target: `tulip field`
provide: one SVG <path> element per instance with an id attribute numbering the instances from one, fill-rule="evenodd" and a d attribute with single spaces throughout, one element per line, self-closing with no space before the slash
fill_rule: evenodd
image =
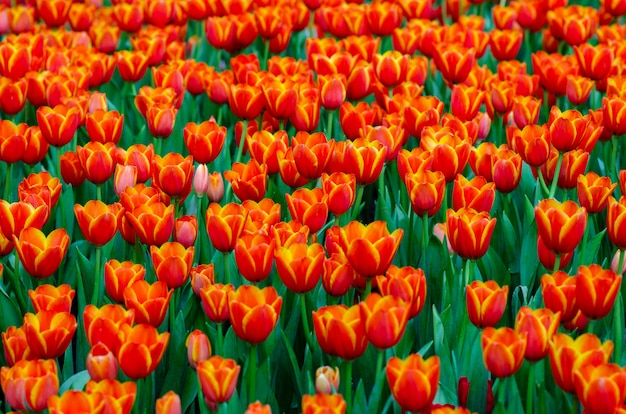
<path id="1" fill-rule="evenodd" d="M 595 414 L 626 413 L 625 287 L 622 282 L 626 259 L 626 1 L 613 0 L 0 0 L 0 382 L 0 413 L 233 413 L 394 413 L 576 413 Z"/>

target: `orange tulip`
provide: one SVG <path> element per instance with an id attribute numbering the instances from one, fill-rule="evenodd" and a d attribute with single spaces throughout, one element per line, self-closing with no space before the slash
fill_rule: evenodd
<path id="1" fill-rule="evenodd" d="M 493 56 L 498 61 L 515 59 L 521 47 L 524 35 L 523 31 L 515 30 L 494 30 L 489 33 L 490 45 L 490 49 Z"/>
<path id="2" fill-rule="evenodd" d="M 361 319 L 364 326 L 367 339 L 375 346 L 380 349 L 385 349 L 395 346 L 401 338 L 404 333 L 408 319 L 410 303 L 406 303 L 403 299 L 393 296 L 381 296 L 376 293 L 371 293 L 360 305 Z"/>
<path id="3" fill-rule="evenodd" d="M 524 357 L 530 361 L 537 361 L 544 358 L 548 353 L 548 346 L 549 342 L 558 329 L 560 320 L 560 312 L 554 313 L 549 309 L 546 308 L 533 310 L 525 305 L 518 312 L 515 323 L 515 331 L 519 333 L 525 333 L 527 338 L 527 343 Z"/>
<path id="4" fill-rule="evenodd" d="M 49 149 L 49 144 L 42 136 L 40 128 L 37 126 L 30 126 L 25 132 L 25 136 L 27 143 L 27 147 L 22 157 L 23 162 L 29 165 L 33 165 L 43 161 Z M 64 153 L 61 157 L 66 154 Z"/>
<path id="5" fill-rule="evenodd" d="M 13 367 L 2 367 L 0 371 L 0 382 L 7 402 L 9 406 L 16 410 L 23 411 L 35 411 L 37 412 L 45 410 L 47 406 L 47 401 L 49 397 L 57 394 L 59 390 L 59 381 L 56 362 L 51 359 L 44 360 L 39 359 L 31 361 L 25 360 L 17 362 Z"/>
<path id="6" fill-rule="evenodd" d="M 449 127 L 427 127 L 422 130 L 420 145 L 421 150 L 430 152 L 432 156 L 432 170 L 443 172 L 447 182 L 453 181 L 458 174 L 462 173 L 469 159 L 471 146 L 468 140 L 459 137 L 457 133 Z"/>
<path id="7" fill-rule="evenodd" d="M 448 239 L 454 251 L 460 256 L 465 259 L 475 260 L 485 255 L 489 247 L 492 234 L 496 224 L 496 218 L 490 218 L 488 213 L 484 212 L 478 212 L 472 209 L 463 208 L 455 212 L 450 208 L 447 213 L 447 231 Z"/>
<path id="8" fill-rule="evenodd" d="M 568 110 L 561 113 L 558 113 L 554 119 L 551 119 L 550 128 L 551 144 L 558 150 L 564 152 L 574 150 L 581 144 L 588 121 L 578 110 Z"/>
<path id="9" fill-rule="evenodd" d="M 238 238 L 236 244 L 234 251 L 235 259 L 239 271 L 244 278 L 249 281 L 255 283 L 263 281 L 270 275 L 274 260 L 274 256 L 275 242 L 272 237 L 262 232 L 252 234 L 245 234 Z"/>
<path id="10" fill-rule="evenodd" d="M 2 332 L 2 341 L 5 361 L 7 362 L 8 366 L 14 366 L 18 361 L 25 360 L 31 360 L 35 358 L 28 344 L 24 327 L 19 327 L 11 326 L 4 332 Z"/>
<path id="11" fill-rule="evenodd" d="M 576 296 L 576 291 L 577 277 L 570 277 L 566 272 L 558 271 L 552 275 L 548 274 L 544 274 L 541 279 L 543 301 L 546 307 L 555 313 L 558 312 L 561 314 L 561 322 L 565 323 L 571 321 L 575 316 L 579 309 L 577 305 Z"/>
<path id="12" fill-rule="evenodd" d="M 390 36 L 393 32 L 393 31 L 401 26 L 403 19 L 403 15 L 401 7 L 396 4 L 387 4 L 375 2 L 365 8 L 365 18 L 369 29 L 372 34 L 381 37 Z"/>
<path id="13" fill-rule="evenodd" d="M 117 154 L 117 163 L 125 165 L 131 165 L 137 167 L 137 182 L 144 183 L 152 177 L 152 159 L 154 155 L 154 151 L 152 143 L 147 146 L 140 144 L 133 144 L 126 149 L 125 151 L 118 149 Z"/>
<path id="14" fill-rule="evenodd" d="M 535 210 L 535 219 L 537 223 L 538 232 L 547 248 L 558 254 L 568 253 L 574 250 L 581 240 L 587 224 L 587 213 L 585 209 L 576 205 L 573 201 L 568 201 L 561 203 L 553 199 L 547 199 L 539 202 Z"/>
<path id="15" fill-rule="evenodd" d="M 235 390 L 240 371 L 240 367 L 235 360 L 224 358 L 220 356 L 213 356 L 199 363 L 197 367 L 198 380 L 200 384 L 205 402 L 213 409 L 217 408 L 217 404 L 228 401 L 232 396 Z"/>
<path id="16" fill-rule="evenodd" d="M 319 243 L 314 243 L 310 245 L 304 242 L 295 242 L 290 244 L 281 246 L 275 248 L 276 269 L 279 276 L 288 289 L 297 293 L 305 293 L 310 291 L 316 286 L 320 279 L 323 271 L 324 261 L 325 256 L 323 247 Z"/>
<path id="17" fill-rule="evenodd" d="M 377 276 L 376 281 L 380 293 L 384 296 L 390 295 L 405 301 L 409 309 L 409 319 L 417 316 L 421 311 L 424 305 L 427 291 L 426 278 L 423 270 L 408 266 L 400 268 L 396 266 L 392 265 L 388 270 L 385 276 Z"/>
<path id="18" fill-rule="evenodd" d="M 119 111 L 106 111 L 99 109 L 94 112 L 86 115 L 86 125 L 87 132 L 91 140 L 103 143 L 110 142 L 117 144 L 122 134 L 124 122 L 124 115 L 120 115 Z"/>
<path id="19" fill-rule="evenodd" d="M 226 134 L 226 128 L 217 124 L 213 119 L 198 124 L 191 122 L 186 124 L 183 130 L 183 138 L 186 146 L 193 158 L 193 160 L 201 164 L 208 164 L 216 159 L 220 153 L 224 145 Z"/>
<path id="20" fill-rule="evenodd" d="M 356 180 L 354 175 L 339 172 L 329 175 L 323 172 L 322 177 L 322 189 L 327 198 L 327 203 L 328 209 L 333 215 L 338 216 L 342 215 L 351 207 L 355 200 L 356 190 Z"/>
<path id="21" fill-rule="evenodd" d="M 495 183 L 489 182 L 482 176 L 477 176 L 469 180 L 460 174 L 455 178 L 452 194 L 452 206 L 454 210 L 459 210 L 462 208 L 471 208 L 480 212 L 482 211 L 489 212 L 492 208 L 495 197 Z"/>
<path id="22" fill-rule="evenodd" d="M 347 88 L 345 75 L 340 74 L 332 74 L 328 75 L 318 75 L 318 81 L 320 92 L 320 100 L 321 106 L 330 111 L 333 111 L 337 109 L 342 105 L 346 98 Z"/>
<path id="23" fill-rule="evenodd" d="M 609 74 L 612 62 L 614 58 L 612 49 L 607 44 L 599 44 L 594 46 L 588 43 L 584 43 L 574 47 L 575 55 L 579 64 L 581 75 L 593 80 L 598 81 L 602 80 Z"/>
<path id="24" fill-rule="evenodd" d="M 512 148 L 522 156 L 522 159 L 531 166 L 538 167 L 544 164 L 547 160 L 550 154 L 550 136 L 549 129 L 543 126 L 535 125 L 526 125 L 522 130 L 512 129 L 508 129 L 507 132 L 511 131 L 511 136 L 510 140 Z"/>
<path id="25" fill-rule="evenodd" d="M 584 104 L 588 101 L 593 88 L 595 84 L 594 81 L 582 76 L 577 76 L 576 75 L 568 77 L 567 82 L 566 91 L 566 95 L 569 101 L 574 105 L 580 105 Z"/>
<path id="26" fill-rule="evenodd" d="M 125 289 L 123 294 L 125 307 L 130 310 L 134 310 L 135 314 L 135 321 L 140 324 L 149 324 L 156 328 L 160 326 L 164 320 L 166 316 L 173 292 L 173 289 L 169 289 L 165 282 L 159 281 L 151 284 L 144 280 L 137 280 L 130 285 Z"/>
<path id="27" fill-rule="evenodd" d="M 344 305 L 335 305 L 321 308 L 312 312 L 315 335 L 322 351 L 330 355 L 336 356 L 346 360 L 352 360 L 362 355 L 367 348 L 368 342 L 365 332 L 365 325 L 362 321 L 360 308 L 358 304 L 349 308 Z"/>
<path id="28" fill-rule="evenodd" d="M 506 307 L 508 294 L 508 286 L 499 287 L 496 282 L 491 279 L 486 282 L 478 281 L 474 281 L 466 287 L 466 299 L 468 316 L 471 322 L 480 329 L 489 326 L 494 327 L 498 322 L 504 313 Z"/>
<path id="29" fill-rule="evenodd" d="M 125 82 L 135 83 L 141 80 L 145 75 L 147 71 L 149 62 L 149 56 L 146 52 L 139 50 L 135 50 L 131 51 L 127 50 L 116 51 L 117 67 L 120 75 Z"/>
<path id="30" fill-rule="evenodd" d="M 325 196 L 322 188 L 316 188 L 311 190 L 307 189 L 301 189 L 297 190 L 291 194 L 286 194 L 287 205 L 293 220 L 296 220 L 309 227 L 311 233 L 317 233 L 326 223 L 328 215 L 327 197 Z"/>
<path id="31" fill-rule="evenodd" d="M 551 34 L 558 40 L 563 40 L 572 47 L 586 42 L 595 32 L 597 21 L 597 11 L 593 8 L 576 5 L 569 7 L 563 7 L 553 10 L 548 11 L 546 16 Z"/>
<path id="32" fill-rule="evenodd" d="M 109 379 L 113 380 L 117 378 L 118 370 L 118 364 L 115 355 L 103 343 L 98 343 L 92 347 L 87 356 L 86 365 L 87 370 L 91 379 L 95 381 L 101 381 L 105 379 Z"/>
<path id="33" fill-rule="evenodd" d="M 483 361 L 488 371 L 494 376 L 500 378 L 511 376 L 519 369 L 524 359 L 524 355 L 527 341 L 525 333 L 518 333 L 509 327 L 504 327 L 496 329 L 492 327 L 486 327 L 482 333 L 481 342 L 483 353 Z"/>
<path id="34" fill-rule="evenodd" d="M 182 203 L 190 193 L 192 188 L 194 166 L 193 165 L 193 158 L 190 156 L 184 157 L 177 153 L 169 153 L 162 158 L 156 154 L 152 159 L 152 180 L 153 185 L 166 194 L 180 203 Z"/>
<path id="35" fill-rule="evenodd" d="M 43 359 L 56 358 L 62 355 L 69 345 L 76 330 L 77 326 L 76 318 L 68 312 L 41 311 L 36 314 L 28 313 L 24 316 L 24 329 L 29 346 L 34 356 Z"/>
<path id="36" fill-rule="evenodd" d="M 80 113 L 77 107 L 70 108 L 64 105 L 60 104 L 51 108 L 45 105 L 37 109 L 37 122 L 43 137 L 50 145 L 61 147 L 65 145 L 71 141 L 75 133 L 78 126 Z"/>
<path id="37" fill-rule="evenodd" d="M 111 205 L 107 205 L 99 200 L 89 200 L 85 205 L 75 204 L 74 211 L 80 228 L 83 235 L 88 242 L 96 246 L 102 246 L 108 243 L 116 234 L 118 221 L 123 211 L 120 203 L 115 203 Z"/>
<path id="38" fill-rule="evenodd" d="M 83 146 L 77 146 L 76 150 L 80 164 L 85 174 L 86 179 L 96 184 L 101 184 L 107 181 L 114 173 L 116 162 L 115 156 L 117 151 L 117 148 L 114 143 L 110 142 L 104 144 L 96 141 L 92 141 Z"/>
<path id="39" fill-rule="evenodd" d="M 433 171 L 426 170 L 413 173 L 407 173 L 404 180 L 406 186 L 413 211 L 420 217 L 427 213 L 429 217 L 434 216 L 439 210 L 444 198 L 446 185 L 445 178 L 442 172 L 438 171 Z"/>
<path id="40" fill-rule="evenodd" d="M 433 59 L 444 80 L 450 84 L 458 84 L 464 82 L 467 78 L 471 69 L 474 65 L 475 59 L 475 53 L 473 48 L 468 49 L 462 46 L 452 44 L 442 47 L 438 47 L 434 49 Z"/>
<path id="41" fill-rule="evenodd" d="M 143 280 L 147 271 L 142 264 L 135 264 L 129 261 L 120 262 L 116 259 L 112 259 L 105 263 L 104 268 L 104 279 L 106 291 L 110 298 L 117 302 L 124 302 L 123 293 L 125 288 L 137 280 Z"/>
<path id="42" fill-rule="evenodd" d="M 257 119 L 265 107 L 265 101 L 260 87 L 243 83 L 230 85 L 229 104 L 231 110 L 236 117 L 247 120 Z"/>
<path id="43" fill-rule="evenodd" d="M 151 374 L 159 364 L 164 354 L 170 338 L 170 333 L 166 332 L 159 334 L 156 328 L 150 325 L 144 324 L 139 324 L 131 328 L 129 325 L 122 325 L 123 340 L 117 355 L 120 367 L 124 373 L 130 378 L 135 379 L 143 378 Z"/>
<path id="44" fill-rule="evenodd" d="M 465 121 L 473 120 L 476 117 L 485 97 L 485 92 L 475 87 L 463 84 L 453 85 L 450 104 L 452 114 L 457 117 Z"/>
<path id="45" fill-rule="evenodd" d="M 371 223 L 367 226 L 357 221 L 353 221 L 346 226 L 340 229 L 340 234 L 341 246 L 353 268 L 362 276 L 367 277 L 372 277 L 385 274 L 390 265 L 397 251 L 403 235 L 403 229 L 397 229 L 390 233 L 385 222 L 381 221 L 376 221 Z"/>
<path id="46" fill-rule="evenodd" d="M 241 204 L 230 203 L 222 207 L 216 203 L 211 203 L 206 212 L 206 228 L 214 248 L 222 252 L 229 252 L 235 249 L 236 243 L 244 228 L 248 212 Z"/>
<path id="47" fill-rule="evenodd" d="M 352 141 L 361 136 L 361 130 L 365 130 L 367 125 L 373 124 L 375 116 L 376 116 L 375 109 L 365 102 L 360 102 L 356 105 L 352 105 L 348 100 L 341 105 L 339 112 L 339 118 L 341 127 L 347 139 Z"/>
<path id="48" fill-rule="evenodd" d="M 385 369 L 388 383 L 395 400 L 399 404 L 403 411 L 408 411 L 419 412 L 430 407 L 437 392 L 440 375 L 440 362 L 439 357 L 434 356 L 424 360 L 420 354 L 415 353 L 409 355 L 405 360 L 395 357 L 390 358 Z"/>
<path id="49" fill-rule="evenodd" d="M 614 135 L 621 135 L 626 133 L 626 127 L 624 127 L 624 118 L 626 115 L 626 101 L 621 97 L 604 96 L 602 102 L 603 124 L 604 128 Z"/>
<path id="50" fill-rule="evenodd" d="M 600 265 L 593 264 L 589 266 L 580 266 L 577 273 L 576 290 L 576 301 L 579 308 L 585 316 L 591 319 L 599 319 L 605 317 L 611 310 L 617 295 L 619 293 L 622 277 L 609 269 L 602 269 Z"/>
<path id="51" fill-rule="evenodd" d="M 71 390 L 67 390 L 60 396 L 54 395 L 49 398 L 47 404 L 49 414 L 69 414 L 83 412 L 94 412 L 102 403 L 102 394 L 89 394 L 84 391 Z"/>
<path id="52" fill-rule="evenodd" d="M 201 301 L 203 310 L 208 319 L 218 324 L 228 321 L 230 317 L 230 314 L 228 306 L 228 297 L 230 292 L 234 291 L 234 286 L 231 284 L 219 284 L 208 283 L 201 288 L 199 294 Z"/>
<path id="53" fill-rule="evenodd" d="M 325 291 L 331 295 L 339 297 L 345 294 L 349 291 L 353 284 L 357 275 L 353 268 L 349 263 L 345 255 L 342 253 L 329 253 L 330 257 L 324 259 L 324 271 L 322 275 L 322 284 Z"/>
<path id="54" fill-rule="evenodd" d="M 609 198 L 616 187 L 618 183 L 612 183 L 610 177 L 601 177 L 597 174 L 593 172 L 589 172 L 585 175 L 579 175 L 577 181 L 577 192 L 580 205 L 586 209 L 590 213 L 597 213 L 605 209 L 609 201 Z"/>
<path id="55" fill-rule="evenodd" d="M 343 172 L 354 174 L 358 184 L 370 184 L 377 180 L 381 173 L 387 154 L 387 149 L 383 144 L 378 141 L 368 141 L 363 138 L 359 138 L 346 144 L 343 153 Z"/>
<path id="56" fill-rule="evenodd" d="M 277 81 L 269 81 L 261 83 L 261 88 L 265 101 L 266 109 L 274 118 L 283 119 L 288 119 L 295 110 L 297 99 L 297 92 L 292 86 L 286 83 L 281 83 Z"/>
<path id="57" fill-rule="evenodd" d="M 251 135 L 246 136 L 247 146 L 250 151 L 250 156 L 260 164 L 267 164 L 267 174 L 274 174 L 279 172 L 279 154 L 283 153 L 287 150 L 288 144 L 288 137 L 286 131 L 280 130 L 274 133 L 264 130 L 255 132 Z"/>
<path id="58" fill-rule="evenodd" d="M 336 414 L 345 414 L 347 405 L 346 402 L 341 394 L 316 394 L 314 395 L 303 395 L 302 400 L 302 414 L 315 414 L 319 413 Z"/>
<path id="59" fill-rule="evenodd" d="M 242 285 L 236 291 L 228 293 L 228 305 L 231 323 L 236 334 L 242 340 L 255 344 L 265 341 L 276 325 L 282 305 L 282 297 L 280 297 L 274 288 L 270 286 L 263 289 L 260 289 L 255 286 L 250 286 Z"/>
<path id="60" fill-rule="evenodd" d="M 61 228 L 54 230 L 47 236 L 40 230 L 34 227 L 28 227 L 20 232 L 19 238 L 13 235 L 13 241 L 17 250 L 20 260 L 26 271 L 32 276 L 38 278 L 45 278 L 51 276 L 57 270 L 67 251 L 69 244 L 69 237 L 65 229 Z"/>
<path id="61" fill-rule="evenodd" d="M 89 343 L 92 347 L 100 342 L 107 346 L 112 352 L 117 353 L 122 340 L 121 333 L 120 334 L 122 325 L 126 325 L 130 326 L 134 320 L 134 311 L 130 311 L 119 305 L 113 305 L 109 304 L 98 308 L 90 304 L 85 307 L 83 314 L 83 318 L 86 336 Z"/>
<path id="62" fill-rule="evenodd" d="M 250 200 L 259 201 L 264 198 L 267 187 L 267 172 L 268 168 L 266 164 L 259 164 L 256 160 L 252 159 L 246 164 L 235 162 L 232 166 L 232 170 L 225 171 L 224 176 L 231 185 L 234 193 L 241 201 Z"/>
<path id="63" fill-rule="evenodd" d="M 29 290 L 28 293 L 35 312 L 45 311 L 64 312 L 71 312 L 72 302 L 76 292 L 67 284 L 63 284 L 57 287 L 49 284 L 39 285 L 35 290 Z"/>
<path id="64" fill-rule="evenodd" d="M 292 141 L 293 156 L 298 172 L 304 177 L 308 179 L 317 179 L 321 177 L 329 162 L 335 143 L 332 139 L 329 141 L 324 133 L 314 133 L 310 134 L 305 132 L 297 132 Z"/>
<path id="65" fill-rule="evenodd" d="M 196 216 L 191 216 L 187 215 L 179 217 L 175 221 L 174 240 L 182 245 L 186 248 L 193 247 L 197 238 L 198 232 L 198 224 Z"/>
<path id="66" fill-rule="evenodd" d="M 577 187 L 577 177 L 585 172 L 589 158 L 589 153 L 580 148 L 563 154 L 563 159 L 557 182 L 558 188 L 571 189 Z M 557 151 L 553 149 L 546 163 L 541 166 L 541 171 L 547 183 L 551 183 L 555 177 L 556 171 L 556 166 L 559 155 Z"/>
<path id="67" fill-rule="evenodd" d="M 408 55 L 404 55 L 399 52 L 394 50 L 390 50 L 382 54 L 374 53 L 372 63 L 374 68 L 374 72 L 379 82 L 386 88 L 394 88 L 406 80 L 407 69 L 408 65 Z"/>
<path id="68" fill-rule="evenodd" d="M 626 396 L 626 370 L 618 365 L 605 363 L 596 366 L 592 365 L 584 365 L 579 370 L 574 373 L 574 384 L 578 398 L 582 405 L 585 412 L 591 414 L 596 414 L 612 412 L 618 412 L 618 408 L 623 408 L 623 402 Z"/>
<path id="69" fill-rule="evenodd" d="M 611 243 L 620 249 L 626 249 L 626 229 L 624 226 L 624 219 L 626 219 L 626 197 L 623 196 L 617 201 L 611 196 L 608 204 L 607 217 L 607 232 Z"/>
<path id="70" fill-rule="evenodd" d="M 193 246 L 186 248 L 179 242 L 167 242 L 159 247 L 155 246 L 150 247 L 151 258 L 156 277 L 160 281 L 165 282 L 169 289 L 174 289 L 183 286 L 189 277 L 193 262 L 194 250 Z"/>
<path id="71" fill-rule="evenodd" d="M 251 403 L 249 404 L 244 414 L 271 414 L 271 408 L 268 404 L 263 405 L 260 401 L 255 401 L 257 402 Z"/>
<path id="72" fill-rule="evenodd" d="M 12 116 L 17 114 L 23 110 L 25 106 L 27 97 L 28 82 L 25 78 L 15 81 L 5 77 L 0 77 L 0 98 L 2 98 L 2 102 L 0 102 L 0 110 L 1 110 L 8 115 Z"/>
<path id="73" fill-rule="evenodd" d="M 104 379 L 97 382 L 92 380 L 88 381 L 85 388 L 88 394 L 101 394 L 106 405 L 115 407 L 115 409 L 119 409 L 121 414 L 129 414 L 133 407 L 137 393 L 137 386 L 136 382 L 130 381 L 122 383 L 116 380 Z"/>
<path id="74" fill-rule="evenodd" d="M 125 211 L 125 218 L 129 221 L 141 242 L 148 245 L 155 245 L 159 246 L 168 241 L 174 228 L 174 205 L 167 206 L 158 200 L 149 204 L 142 204 L 130 211 Z"/>
<path id="75" fill-rule="evenodd" d="M 603 343 L 600 340 L 597 336 L 587 333 L 582 334 L 575 339 L 568 335 L 559 333 L 554 335 L 549 344 L 549 353 L 552 375 L 556 383 L 560 388 L 569 393 L 575 393 L 575 373 L 585 366 L 596 366 L 608 363 L 613 350 L 613 343 L 609 340 Z"/>

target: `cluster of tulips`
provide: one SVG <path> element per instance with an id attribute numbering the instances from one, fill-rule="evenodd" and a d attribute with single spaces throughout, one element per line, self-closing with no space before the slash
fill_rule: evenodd
<path id="1" fill-rule="evenodd" d="M 626 257 L 626 162 L 621 150 L 626 127 L 625 2 L 619 1 L 515 0 L 498 4 L 483 0 L 394 0 L 369 2 L 330 0 L 23 0 L 0 0 L 0 175 L 0 263 L 1 397 L 3 411 L 66 413 L 123 413 L 420 412 L 436 414 L 480 412 L 626 412 L 625 326 L 623 274 Z"/>

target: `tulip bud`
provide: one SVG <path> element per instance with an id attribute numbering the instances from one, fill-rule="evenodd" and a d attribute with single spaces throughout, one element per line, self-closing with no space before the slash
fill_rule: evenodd
<path id="1" fill-rule="evenodd" d="M 117 164 L 115 169 L 114 178 L 114 187 L 115 191 L 118 196 L 128 187 L 134 187 L 137 181 L 137 167 L 133 165 L 125 165 Z"/>
<path id="2" fill-rule="evenodd" d="M 339 389 L 340 373 L 338 368 L 336 366 L 334 369 L 329 366 L 324 366 L 317 369 L 316 371 L 315 388 L 317 393 L 322 394 L 331 394 L 335 392 Z"/>
<path id="3" fill-rule="evenodd" d="M 194 370 L 196 369 L 199 362 L 206 360 L 211 356 L 212 350 L 210 342 L 207 336 L 201 330 L 195 329 L 188 337 L 186 343 L 187 349 L 188 361 Z"/>
<path id="4" fill-rule="evenodd" d="M 87 370 L 91 379 L 98 382 L 104 379 L 110 379 L 112 380 L 117 378 L 118 366 L 116 358 L 106 345 L 102 343 L 95 344 L 87 355 L 86 364 Z"/>
<path id="5" fill-rule="evenodd" d="M 620 276 L 623 274 L 626 269 L 626 254 L 624 257 L 621 268 L 621 273 L 617 272 L 619 271 L 619 264 L 620 250 L 618 250 L 613 257 L 610 269 Z M 0 276 L 1 274 L 1 267 L 0 269 Z"/>
<path id="6" fill-rule="evenodd" d="M 198 197 L 202 197 L 207 191 L 209 186 L 209 178 L 208 167 L 204 164 L 200 164 L 197 168 L 194 176 L 193 183 L 193 187 L 194 191 Z"/>
<path id="7" fill-rule="evenodd" d="M 180 243 L 186 248 L 193 246 L 196 240 L 198 232 L 198 227 L 197 218 L 194 216 L 183 216 L 176 219 L 175 224 L 175 230 L 174 237 L 175 241 Z"/>
<path id="8" fill-rule="evenodd" d="M 106 94 L 94 91 L 89 98 L 87 108 L 87 113 L 91 114 L 97 110 L 108 111 L 108 106 L 106 98 Z"/>
<path id="9" fill-rule="evenodd" d="M 218 172 L 214 172 L 210 175 L 209 180 L 208 187 L 206 191 L 208 197 L 211 202 L 215 202 L 219 203 L 222 199 L 224 194 L 224 183 L 222 175 Z"/>
<path id="10" fill-rule="evenodd" d="M 156 414 L 179 414 L 182 412 L 181 403 L 180 397 L 173 391 L 169 391 L 160 398 L 156 400 L 156 405 L 155 409 Z"/>

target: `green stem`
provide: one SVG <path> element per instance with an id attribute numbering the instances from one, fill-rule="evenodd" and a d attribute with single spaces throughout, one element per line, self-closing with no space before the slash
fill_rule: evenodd
<path id="1" fill-rule="evenodd" d="M 255 395 L 256 391 L 256 374 L 257 356 L 257 352 L 256 344 L 251 344 L 250 351 L 250 357 L 248 362 L 249 366 L 248 372 L 249 376 L 248 381 L 250 385 L 249 398 L 249 402 L 254 402 L 256 399 Z"/>
<path id="2" fill-rule="evenodd" d="M 221 55 L 222 51 L 221 49 L 217 49 L 216 53 L 216 57 L 215 68 L 219 71 L 221 71 L 221 67 L 220 69 L 221 63 Z"/>
<path id="3" fill-rule="evenodd" d="M 473 276 L 473 269 L 474 261 L 469 259 L 466 259 L 464 264 L 463 283 L 462 290 L 464 290 L 467 285 L 472 282 Z"/>
<path id="4" fill-rule="evenodd" d="M 310 328 L 309 330 L 308 316 L 306 302 L 306 295 L 301 293 L 300 298 L 300 306 L 301 314 L 302 326 L 305 336 L 306 341 L 311 351 L 314 349 L 314 346 L 312 338 Z"/>
<path id="5" fill-rule="evenodd" d="M 204 222 L 204 215 L 205 213 L 203 205 L 204 205 L 204 196 L 200 197 L 197 197 L 198 207 L 197 214 L 198 226 L 198 230 L 196 239 L 195 244 L 195 248 L 194 261 L 195 265 L 202 263 L 201 255 L 203 242 L 202 244 L 201 238 L 203 231 L 201 230 L 205 229 Z"/>
<path id="6" fill-rule="evenodd" d="M 220 356 L 222 355 L 223 343 L 223 324 L 218 322 L 217 327 L 217 335 L 216 346 L 216 350 L 215 354 Z"/>
<path id="7" fill-rule="evenodd" d="M 248 122 L 245 118 L 242 121 L 243 124 L 242 129 L 242 134 L 238 149 L 235 160 L 235 163 L 240 162 L 242 158 L 243 154 L 243 151 L 245 144 L 247 136 L 247 130 Z"/>
<path id="8" fill-rule="evenodd" d="M 543 194 L 548 194 L 549 190 L 545 182 L 542 172 L 540 168 L 537 169 L 538 181 L 538 187 L 537 187 L 539 191 L 545 193 Z"/>
<path id="9" fill-rule="evenodd" d="M 334 219 L 333 225 L 335 226 L 339 226 L 340 224 L 340 217 L 342 216 L 335 216 Z"/>
<path id="10" fill-rule="evenodd" d="M 199 380 L 196 377 L 197 385 L 197 393 L 198 403 L 199 409 L 201 414 L 207 414 L 208 410 L 208 406 L 207 408 L 205 401 L 204 403 L 204 397 L 201 384 Z"/>
<path id="11" fill-rule="evenodd" d="M 267 71 L 268 69 L 269 48 L 269 39 L 263 39 L 264 45 L 264 51 L 263 60 L 261 63 L 262 69 Z"/>
<path id="12" fill-rule="evenodd" d="M 20 278 L 20 274 L 19 269 L 20 263 L 19 256 L 15 250 L 14 253 L 14 264 L 13 275 L 11 281 L 15 290 L 15 295 L 18 301 L 19 306 L 22 314 L 26 312 L 27 308 L 27 300 L 25 296 L 25 289 L 21 287 Z"/>
<path id="13" fill-rule="evenodd" d="M 13 165 L 12 163 L 7 165 L 6 177 L 5 178 L 4 199 L 5 201 L 10 202 L 11 190 L 12 184 L 12 173 Z"/>
<path id="14" fill-rule="evenodd" d="M 96 200 L 101 201 L 102 201 L 102 188 L 101 184 L 96 184 Z"/>
<path id="15" fill-rule="evenodd" d="M 560 151 L 559 154 L 557 163 L 552 181 L 548 198 L 554 198 L 554 195 L 556 191 L 559 176 L 563 159 L 563 155 Z"/>
<path id="16" fill-rule="evenodd" d="M 223 252 L 224 266 L 224 284 L 230 284 L 231 282 L 229 260 L 229 256 L 230 252 Z"/>
<path id="17" fill-rule="evenodd" d="M 360 210 L 360 205 L 363 197 L 364 189 L 364 185 L 362 184 L 357 184 L 357 191 L 355 203 L 354 203 L 351 217 L 351 221 L 357 220 L 356 219 Z"/>
<path id="18" fill-rule="evenodd" d="M 409 219 L 409 226 L 407 230 L 406 251 L 406 260 L 408 264 L 408 262 L 410 257 L 414 228 L 415 212 L 410 207 L 408 211 Z"/>
<path id="19" fill-rule="evenodd" d="M 526 403 L 526 413 L 531 413 L 535 412 L 533 409 L 534 404 L 533 403 L 535 383 L 535 363 L 531 363 L 529 368 L 527 388 Z"/>
<path id="20" fill-rule="evenodd" d="M 614 336 L 614 361 L 622 367 L 622 359 L 624 331 L 624 311 L 623 296 L 620 292 L 615 301 L 613 308 L 613 317 L 612 332 Z"/>
<path id="21" fill-rule="evenodd" d="M 561 261 L 561 255 L 559 254 L 555 254 L 555 261 L 553 269 L 552 274 L 554 274 L 559 270 Z"/>
<path id="22" fill-rule="evenodd" d="M 137 264 L 143 263 L 144 257 L 141 243 L 139 240 L 138 236 L 135 236 L 135 240 L 133 256 L 134 263 L 139 263 Z"/>
<path id="23" fill-rule="evenodd" d="M 101 288 L 101 280 L 102 276 L 101 269 L 101 247 L 97 246 L 95 253 L 95 269 L 94 286 L 94 290 L 93 290 L 91 303 L 98 307 L 99 307 L 102 299 L 102 296 L 100 292 Z"/>
<path id="24" fill-rule="evenodd" d="M 175 289 L 171 297 L 171 299 L 169 309 L 169 316 L 170 332 L 174 331 L 176 315 L 179 301 L 178 299 L 180 294 L 180 289 Z"/>
<path id="25" fill-rule="evenodd" d="M 154 146 L 154 155 L 157 155 L 162 156 L 162 149 L 163 139 L 157 138 L 153 138 Z"/>
<path id="26" fill-rule="evenodd" d="M 426 272 L 427 264 L 427 252 L 429 241 L 429 231 L 428 212 L 423 214 L 422 219 L 422 269 Z"/>
<path id="27" fill-rule="evenodd" d="M 382 372 L 384 359 L 386 350 L 384 349 L 378 349 L 377 361 L 376 366 L 376 378 Z"/>
<path id="28" fill-rule="evenodd" d="M 584 265 L 585 263 L 585 256 L 587 241 L 588 241 L 589 225 L 585 228 L 583 235 L 583 236 L 579 258 L 576 262 L 580 265 Z"/>
<path id="29" fill-rule="evenodd" d="M 346 414 L 352 414 L 352 360 L 344 360 L 343 375 L 344 379 L 342 382 L 344 389 L 343 395 L 344 395 L 346 403 Z"/>
<path id="30" fill-rule="evenodd" d="M 623 263 L 626 250 L 620 250 L 619 258 L 617 275 L 620 277 L 623 271 Z"/>
<path id="31" fill-rule="evenodd" d="M 611 176 L 613 181 L 618 181 L 619 175 L 618 171 L 619 171 L 618 149 L 619 145 L 619 136 L 616 136 L 611 139 L 611 146 L 612 150 L 611 159 Z"/>
<path id="32" fill-rule="evenodd" d="M 333 126 L 334 118 L 333 120 L 335 110 L 329 110 L 328 113 L 327 124 L 327 128 L 326 135 L 328 139 L 331 139 L 332 137 Z"/>
<path id="33" fill-rule="evenodd" d="M 370 277 L 369 277 L 367 278 L 366 279 L 366 289 L 364 295 L 362 299 L 364 300 L 370 295 L 372 288 L 372 280 L 374 280 Z"/>
<path id="34" fill-rule="evenodd" d="M 385 172 L 386 166 L 384 163 L 383 167 L 377 181 L 378 187 L 378 199 L 376 203 L 376 209 L 375 214 L 376 218 L 380 220 L 387 221 L 388 214 L 385 210 L 389 207 L 384 201 L 383 194 L 385 194 Z"/>

